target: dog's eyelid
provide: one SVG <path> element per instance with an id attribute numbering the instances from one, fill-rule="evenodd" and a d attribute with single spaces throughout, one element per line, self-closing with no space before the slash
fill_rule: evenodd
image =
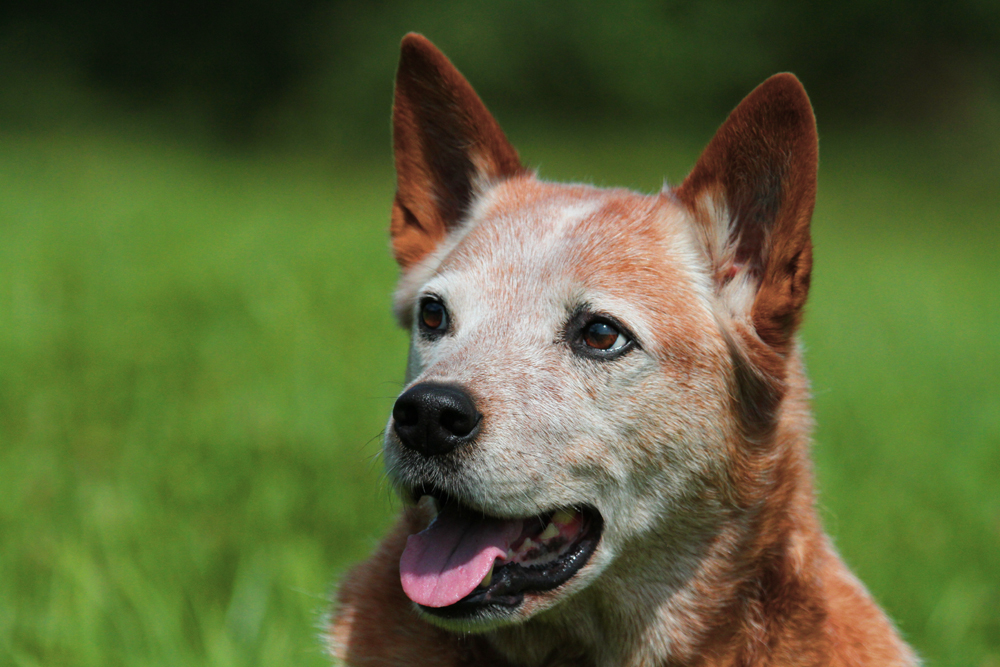
<path id="1" fill-rule="evenodd" d="M 417 296 L 416 305 L 418 308 L 425 303 L 429 301 L 436 301 L 445 304 L 445 299 L 438 292 L 429 291 L 427 292 L 422 292 Z"/>

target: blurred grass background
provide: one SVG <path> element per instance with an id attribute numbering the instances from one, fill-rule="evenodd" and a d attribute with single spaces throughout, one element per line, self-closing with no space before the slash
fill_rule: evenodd
<path id="1" fill-rule="evenodd" d="M 493 108 L 524 156 L 543 176 L 652 190 L 682 178 L 729 108 L 774 70 L 795 70 L 814 98 L 821 132 L 820 190 L 814 221 L 816 272 L 805 331 L 818 423 L 816 449 L 821 511 L 842 552 L 930 665 L 1000 667 L 1000 224 L 1000 8 L 994 3 L 652 3 L 441 3 L 428 9 L 415 2 L 190 3 L 52 0 L 0 8 L 0 531 L 0 665 L 326 665 L 317 633 L 332 581 L 371 549 L 396 507 L 380 476 L 379 435 L 402 378 L 406 339 L 390 322 L 389 301 L 395 277 L 385 231 L 393 185 L 387 120 L 398 40 L 406 30 L 422 30 L 446 50 Z"/>

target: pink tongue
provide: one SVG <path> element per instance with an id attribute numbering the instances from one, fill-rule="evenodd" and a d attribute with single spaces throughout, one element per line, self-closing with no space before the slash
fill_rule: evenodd
<path id="1" fill-rule="evenodd" d="M 510 545 L 521 533 L 522 520 L 507 521 L 489 518 L 469 517 L 444 509 L 426 529 L 419 533 L 408 537 L 406 547 L 400 559 L 400 574 L 403 590 L 412 601 L 428 607 L 444 607 L 455 603 L 473 591 L 487 574 L 496 558 L 505 556 Z"/>

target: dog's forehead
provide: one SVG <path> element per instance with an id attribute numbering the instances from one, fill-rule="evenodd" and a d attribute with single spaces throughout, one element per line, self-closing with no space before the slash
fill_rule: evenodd
<path id="1" fill-rule="evenodd" d="M 629 319 L 628 324 L 652 332 L 677 329 L 678 318 L 690 319 L 693 310 L 708 316 L 708 290 L 703 257 L 698 251 L 686 213 L 667 193 L 649 196 L 625 190 L 605 190 L 588 186 L 545 183 L 531 178 L 518 178 L 492 187 L 477 201 L 467 228 L 458 234 L 424 287 L 464 301 L 490 305 L 490 312 L 549 314 L 554 317 L 564 317 L 567 310 L 584 305 Z"/>
<path id="2" fill-rule="evenodd" d="M 476 202 L 468 230 L 440 265 L 439 273 L 486 274 L 491 284 L 511 286 L 529 284 L 529 278 L 547 277 L 553 280 L 570 280 L 594 287 L 613 288 L 641 276 L 654 273 L 668 279 L 673 274 L 688 272 L 689 236 L 682 209 L 667 196 L 648 196 L 624 190 L 604 190 L 587 186 L 553 184 L 525 178 L 507 181 L 491 189 Z"/>
<path id="3" fill-rule="evenodd" d="M 604 190 L 587 186 L 546 183 L 531 179 L 514 179 L 495 187 L 479 200 L 473 212 L 471 228 L 440 266 L 440 271 L 487 275 L 491 284 L 523 285 L 562 280 L 590 288 L 615 292 L 633 289 L 638 281 L 652 280 L 658 286 L 688 284 L 700 265 L 692 243 L 690 228 L 683 210 L 667 195 L 644 195 L 626 190 Z"/>

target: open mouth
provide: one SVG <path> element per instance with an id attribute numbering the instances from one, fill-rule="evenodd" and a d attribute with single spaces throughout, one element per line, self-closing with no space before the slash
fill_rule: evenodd
<path id="1" fill-rule="evenodd" d="M 600 540 L 603 524 L 600 514 L 594 508 L 561 508 L 523 519 L 502 519 L 488 516 L 466 507 L 438 492 L 424 489 L 418 492 L 420 505 L 434 514 L 434 518 L 426 529 L 409 537 L 400 561 L 401 582 L 406 595 L 426 612 L 445 618 L 470 617 L 488 606 L 517 607 L 523 600 L 526 593 L 551 591 L 571 579 L 588 561 Z"/>

